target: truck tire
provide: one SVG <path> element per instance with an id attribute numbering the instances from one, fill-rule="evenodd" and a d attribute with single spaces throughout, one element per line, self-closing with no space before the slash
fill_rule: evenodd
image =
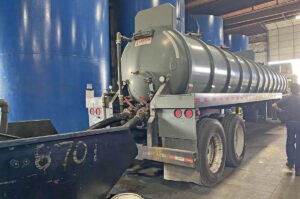
<path id="1" fill-rule="evenodd" d="M 198 167 L 200 174 L 200 181 L 199 183 L 205 186 L 210 187 L 215 185 L 221 180 L 225 165 L 226 153 L 226 139 L 225 135 L 224 130 L 221 124 L 218 120 L 209 118 L 204 118 L 199 122 L 197 124 L 197 136 L 198 158 Z"/>
<path id="2" fill-rule="evenodd" d="M 238 116 L 234 114 L 230 114 L 230 115 L 225 116 L 222 122 L 224 129 L 226 137 L 227 144 L 226 161 L 226 166 L 231 167 L 238 167 L 241 163 L 244 157 L 245 149 L 245 125 L 241 117 Z"/>

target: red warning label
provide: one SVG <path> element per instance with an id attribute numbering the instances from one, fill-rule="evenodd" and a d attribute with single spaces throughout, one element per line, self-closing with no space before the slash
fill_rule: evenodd
<path id="1" fill-rule="evenodd" d="M 135 42 L 135 47 L 141 46 L 144 45 L 151 44 L 152 42 L 152 37 L 147 37 L 149 38 L 144 38 L 140 39 Z"/>

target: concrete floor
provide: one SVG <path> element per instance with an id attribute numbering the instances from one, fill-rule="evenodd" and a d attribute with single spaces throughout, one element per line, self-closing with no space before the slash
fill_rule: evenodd
<path id="1" fill-rule="evenodd" d="M 145 198 L 158 199 L 170 199 L 194 199 L 198 198 L 209 199 L 269 199 L 300 199 L 300 177 L 295 177 L 293 172 L 289 172 L 285 167 L 286 158 L 285 157 L 285 134 L 286 130 L 284 125 L 270 121 L 267 122 L 247 124 L 246 149 L 245 159 L 240 167 L 236 169 L 226 168 L 224 174 L 224 178 L 215 188 L 208 188 L 190 183 L 176 182 L 168 181 L 164 180 L 161 174 L 154 177 L 144 176 L 137 174 L 125 174 L 114 188 L 111 193 L 132 192 L 139 194 Z"/>

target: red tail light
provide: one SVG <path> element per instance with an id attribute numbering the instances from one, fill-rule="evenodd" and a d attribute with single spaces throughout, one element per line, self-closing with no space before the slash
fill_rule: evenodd
<path id="1" fill-rule="evenodd" d="M 95 114 L 95 112 L 94 108 L 91 108 L 90 110 L 90 114 L 93 115 Z"/>
<path id="2" fill-rule="evenodd" d="M 174 114 L 175 117 L 177 118 L 181 118 L 182 116 L 182 111 L 179 109 L 175 109 Z"/>
<path id="3" fill-rule="evenodd" d="M 185 117 L 188 118 L 192 118 L 193 116 L 193 111 L 190 109 L 186 109 L 184 113 Z"/>
<path id="4" fill-rule="evenodd" d="M 101 112 L 100 108 L 97 108 L 96 110 L 96 114 L 99 115 L 101 114 Z"/>

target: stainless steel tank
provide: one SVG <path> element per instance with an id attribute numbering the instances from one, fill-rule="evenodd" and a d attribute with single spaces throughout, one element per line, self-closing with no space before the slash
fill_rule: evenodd
<path id="1" fill-rule="evenodd" d="M 230 52 L 214 46 L 209 45 L 195 37 L 184 35 L 171 28 L 155 28 L 153 37 L 143 38 L 129 43 L 125 49 L 122 58 L 122 78 L 127 81 L 130 94 L 135 100 L 140 101 L 140 97 L 147 99 L 156 92 L 164 79 L 168 79 L 167 88 L 168 94 L 205 93 L 231 93 L 278 92 L 283 92 L 286 88 L 286 78 L 268 67 L 257 64 L 250 60 L 238 56 Z"/>

